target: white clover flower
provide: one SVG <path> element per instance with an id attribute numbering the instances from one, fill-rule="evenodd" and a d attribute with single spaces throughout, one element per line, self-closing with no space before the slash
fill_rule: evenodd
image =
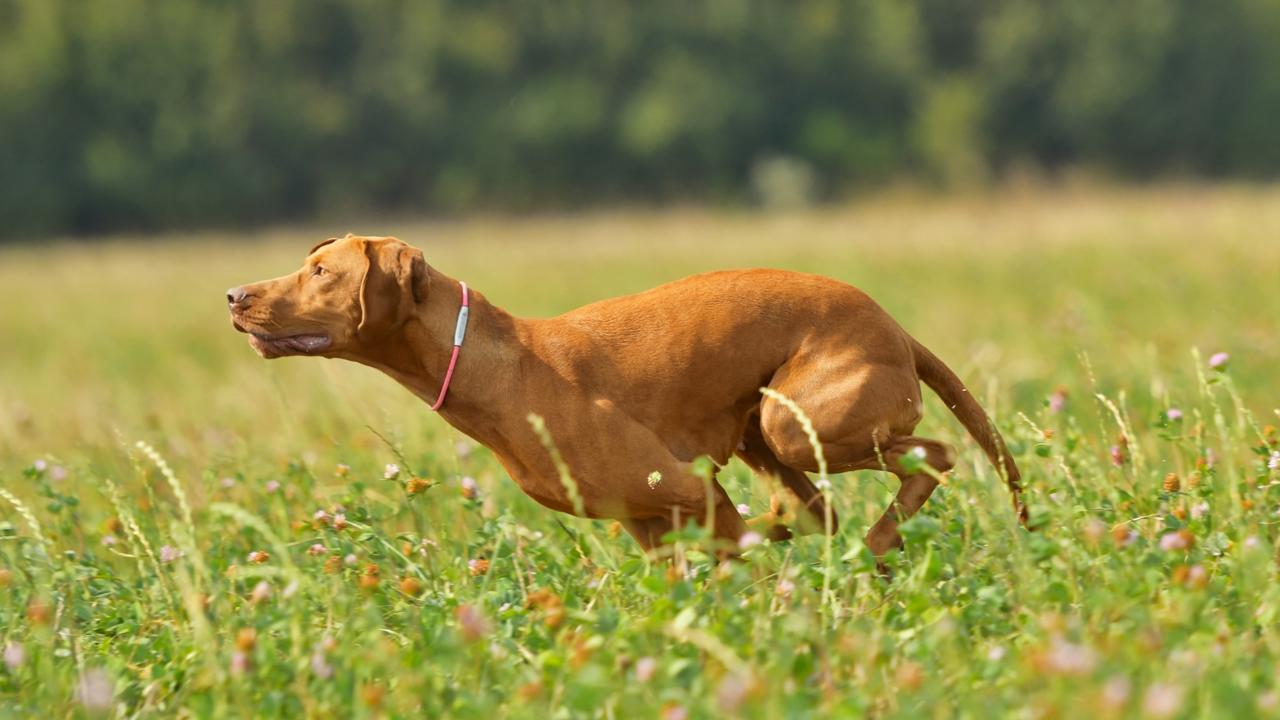
<path id="1" fill-rule="evenodd" d="M 1095 652 L 1087 647 L 1062 640 L 1054 640 L 1045 658 L 1046 662 L 1050 669 L 1063 674 L 1076 675 L 1089 674 L 1097 665 L 1097 656 Z"/>
<path id="2" fill-rule="evenodd" d="M 1121 708 L 1127 703 L 1131 693 L 1131 684 L 1127 678 L 1121 677 L 1114 677 L 1109 679 L 1104 683 L 1101 695 L 1103 705 L 1113 711 Z"/>
<path id="3" fill-rule="evenodd" d="M 253 589 L 250 596 L 250 601 L 256 604 L 261 603 L 269 599 L 272 591 L 270 584 L 267 581 L 263 580 L 257 583 Z"/>
<path id="4" fill-rule="evenodd" d="M 89 712 L 104 712 L 110 710 L 114 700 L 115 682 L 105 670 L 99 669 L 90 669 L 80 676 L 76 690 L 76 698 Z"/>
<path id="5" fill-rule="evenodd" d="M 22 644 L 15 642 L 10 642 L 5 645 L 3 652 L 3 660 L 4 664 L 11 673 L 17 671 L 23 663 L 25 659 L 25 650 Z"/>
<path id="6" fill-rule="evenodd" d="M 717 687 L 716 692 L 717 705 L 721 711 L 727 714 L 736 714 L 743 704 L 751 690 L 751 678 L 741 673 L 729 673 L 721 681 Z"/>
<path id="7" fill-rule="evenodd" d="M 318 647 L 311 657 L 310 666 L 312 671 L 318 678 L 327 680 L 333 676 L 334 672 L 333 668 L 328 662 L 321 648 Z"/>

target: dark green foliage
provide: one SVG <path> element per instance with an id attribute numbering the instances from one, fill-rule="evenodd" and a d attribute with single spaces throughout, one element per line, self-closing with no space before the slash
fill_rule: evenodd
<path id="1" fill-rule="evenodd" d="M 1280 169 L 1280 144 L 1273 129 L 1280 104 L 1280 5 L 1270 0 L 1180 1 L 861 0 L 793 2 L 405 2 L 401 0 L 0 0 L 0 236 L 260 222 L 350 211 L 453 212 L 477 209 L 523 210 L 679 199 L 773 204 L 835 197 L 905 176 L 946 185 L 982 183 L 1015 167 L 1089 166 L 1130 178 L 1172 173 L 1202 176 L 1274 177 Z"/>

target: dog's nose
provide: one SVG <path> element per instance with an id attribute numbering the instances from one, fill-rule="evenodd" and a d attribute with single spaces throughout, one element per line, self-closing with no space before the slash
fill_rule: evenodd
<path id="1" fill-rule="evenodd" d="M 227 301 L 229 305 L 237 305 L 242 303 L 248 295 L 244 288 L 240 287 L 235 287 L 227 290 L 226 295 Z"/>

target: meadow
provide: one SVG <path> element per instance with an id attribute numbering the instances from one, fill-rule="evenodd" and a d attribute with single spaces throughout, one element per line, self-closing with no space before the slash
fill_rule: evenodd
<path id="1" fill-rule="evenodd" d="M 1276 580 L 1280 489 L 1280 187 L 1028 190 L 945 198 L 893 193 L 842 207 L 774 214 L 687 209 L 436 222 L 379 219 L 357 227 L 310 227 L 22 245 L 0 249 L 0 570 L 0 716 L 9 717 L 795 717 L 1272 717 L 1280 715 L 1280 593 Z M 870 472 L 833 477 L 839 534 L 750 547 L 741 562 L 719 566 L 701 551 L 697 528 L 679 534 L 672 560 L 650 560 L 613 524 L 554 515 L 521 494 L 488 452 L 454 431 L 394 382 L 367 368 L 314 358 L 261 361 L 226 319 L 224 288 L 293 271 L 315 240 L 349 231 L 395 235 L 423 249 L 429 262 L 518 315 L 548 315 L 707 269 L 768 265 L 822 273 L 862 287 L 959 373 L 1002 429 L 1025 475 L 1036 533 L 1019 529 L 1003 486 L 976 446 L 931 393 L 920 432 L 957 445 L 961 461 L 919 516 L 902 528 L 908 542 L 889 581 L 879 578 L 860 538 L 897 489 L 892 475 Z M 767 510 L 767 490 L 736 460 L 720 476 L 751 515 Z"/>

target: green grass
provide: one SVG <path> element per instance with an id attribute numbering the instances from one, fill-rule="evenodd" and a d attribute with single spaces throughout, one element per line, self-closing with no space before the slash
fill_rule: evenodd
<path id="1" fill-rule="evenodd" d="M 1035 193 L 945 200 L 892 196 L 845 209 L 783 216 L 719 215 L 696 211 L 434 224 L 398 223 L 0 250 L 0 486 L 13 495 L 0 498 L 0 637 L 9 665 L 0 665 L 0 717 L 105 713 L 124 716 L 345 717 L 801 717 L 809 715 L 899 717 L 1242 717 L 1280 713 L 1280 589 L 1276 579 L 1278 472 L 1267 468 L 1280 401 L 1280 189 L 1177 188 L 1149 191 Z M 1026 477 L 1038 534 L 1018 530 L 1004 490 L 977 448 L 931 395 L 920 433 L 957 444 L 962 460 L 919 518 L 903 527 L 909 543 L 890 584 L 874 578 L 860 537 L 890 499 L 897 482 L 877 472 L 835 477 L 834 503 L 843 521 L 828 567 L 820 536 L 750 550 L 746 562 L 719 568 L 697 550 L 697 532 L 682 535 L 676 565 L 649 561 L 609 524 L 556 516 L 523 496 L 485 449 L 473 446 L 386 377 L 332 360 L 260 361 L 225 319 L 224 287 L 292 271 L 314 239 L 349 230 L 393 233 L 425 249 L 428 260 L 517 314 L 545 315 L 710 268 L 766 265 L 816 271 L 860 285 L 962 375 L 1003 429 Z M 720 475 L 735 498 L 762 512 L 767 493 L 737 461 Z M 1161 548 L 1162 538 L 1181 529 L 1190 549 Z M 312 520 L 341 506 L 347 528 Z M 1222 372 L 1206 366 L 1214 352 L 1232 355 Z M 409 477 L 429 478 L 430 488 L 410 497 Z M 461 477 L 475 478 L 479 494 L 464 498 Z M 1059 413 L 1047 400 L 1065 392 Z"/>

